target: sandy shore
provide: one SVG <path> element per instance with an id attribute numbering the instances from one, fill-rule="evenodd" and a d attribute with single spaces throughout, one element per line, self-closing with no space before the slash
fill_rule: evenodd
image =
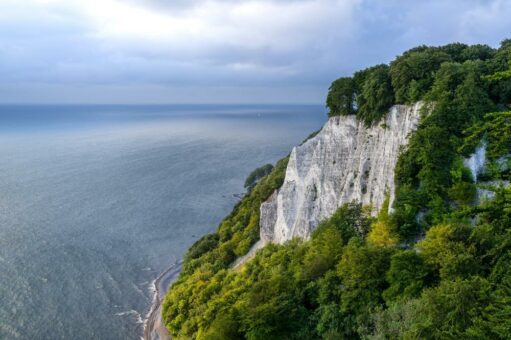
<path id="1" fill-rule="evenodd" d="M 178 277 L 182 266 L 182 262 L 178 262 L 170 267 L 157 278 L 154 283 L 155 294 L 153 300 L 152 306 L 146 320 L 144 322 L 143 340 L 165 340 L 170 339 L 170 336 L 164 325 L 161 315 L 161 304 L 169 287 Z"/>

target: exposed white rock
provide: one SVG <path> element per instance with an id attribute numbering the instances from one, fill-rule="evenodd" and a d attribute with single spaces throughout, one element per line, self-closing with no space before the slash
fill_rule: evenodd
<path id="1" fill-rule="evenodd" d="M 477 178 L 484 172 L 486 164 L 486 153 L 487 145 L 483 140 L 480 145 L 476 149 L 474 153 L 464 160 L 464 165 L 470 169 L 474 180 L 477 185 L 475 204 L 481 204 L 485 201 L 491 200 L 494 198 L 495 194 L 494 188 L 499 187 L 507 187 L 511 183 L 507 180 L 496 179 L 488 181 L 481 181 Z M 507 171 L 509 166 L 508 161 L 508 156 L 503 156 L 496 160 L 496 163 L 500 171 Z"/>
<path id="2" fill-rule="evenodd" d="M 416 129 L 420 116 L 421 103 L 411 106 L 397 105 L 392 107 L 384 120 L 378 125 L 367 128 L 353 116 L 331 117 L 318 135 L 292 150 L 283 185 L 261 207 L 260 231 L 263 242 L 282 243 L 295 237 L 308 238 L 321 220 L 330 217 L 342 204 L 354 201 L 373 206 L 373 214 L 380 209 L 384 201 L 386 193 L 390 194 L 391 202 L 394 197 L 394 171 L 401 146 L 407 144 L 409 134 Z"/>
<path id="3" fill-rule="evenodd" d="M 474 181 L 477 181 L 477 177 L 482 171 L 484 167 L 486 160 L 486 144 L 484 143 L 480 145 L 470 157 L 464 161 L 465 166 L 469 168 L 472 174 Z"/>

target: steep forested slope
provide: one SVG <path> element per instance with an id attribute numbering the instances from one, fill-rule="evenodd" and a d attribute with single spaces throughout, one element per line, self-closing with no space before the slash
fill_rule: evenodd
<path id="1" fill-rule="evenodd" d="M 261 179 L 220 225 L 218 231 L 199 240 L 187 253 L 183 272 L 166 297 L 163 315 L 169 331 L 177 338 L 226 339 L 337 339 L 348 338 L 407 339 L 414 338 L 511 339 L 511 190 L 508 185 L 511 173 L 511 88 L 511 41 L 507 40 L 497 50 L 483 45 L 452 44 L 440 47 L 420 47 L 407 51 L 388 65 L 378 65 L 333 82 L 327 98 L 330 115 L 355 115 L 368 126 L 377 123 L 393 104 L 424 103 L 423 117 L 407 148 L 401 153 L 396 170 L 396 199 L 390 214 L 385 204 L 377 218 L 370 217 L 367 208 L 355 203 L 345 205 L 320 225 L 309 240 L 294 239 L 283 245 L 268 245 L 240 269 L 232 270 L 230 265 L 236 257 L 245 254 L 258 237 L 259 207 L 283 182 L 287 159 L 280 161 L 268 176 Z M 477 149 L 486 150 L 486 161 L 478 173 L 468 168 L 466 160 Z"/>

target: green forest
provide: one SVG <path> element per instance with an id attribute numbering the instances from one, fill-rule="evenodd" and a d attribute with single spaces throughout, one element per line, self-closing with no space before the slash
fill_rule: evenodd
<path id="1" fill-rule="evenodd" d="M 392 105 L 423 102 L 420 124 L 401 153 L 396 168 L 396 197 L 390 213 L 388 200 L 377 217 L 371 217 L 369 208 L 353 203 L 340 207 L 334 215 L 322 222 L 309 240 L 294 239 L 283 245 L 268 244 L 250 261 L 239 268 L 230 268 L 236 258 L 245 254 L 259 238 L 259 207 L 283 182 L 288 158 L 257 170 L 247 180 L 248 193 L 220 224 L 217 231 L 200 239 L 187 252 L 180 277 L 170 289 L 163 303 L 163 318 L 172 338 L 180 339 L 511 339 L 511 189 L 508 185 L 511 175 L 511 40 L 504 40 L 499 48 L 455 43 L 438 47 L 420 46 L 407 51 L 388 64 L 374 66 L 335 80 L 330 87 L 326 101 L 330 116 L 353 115 L 368 126 L 378 123 Z M 463 162 L 479 147 L 486 147 L 486 161 L 483 171 L 474 177 Z M 478 192 L 485 191 L 488 196 L 478 199 Z"/>

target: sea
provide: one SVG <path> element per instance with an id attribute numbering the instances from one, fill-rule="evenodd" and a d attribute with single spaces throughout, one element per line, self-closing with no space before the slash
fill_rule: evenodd
<path id="1" fill-rule="evenodd" d="M 252 169 L 267 163 L 274 163 L 326 122 L 326 111 L 323 105 L 4 105 L 0 107 L 0 339 L 141 339 L 144 320 L 151 306 L 155 278 L 182 257 L 188 247 L 203 235 L 214 231 L 223 217 L 228 214 L 244 192 L 243 182 Z"/>

